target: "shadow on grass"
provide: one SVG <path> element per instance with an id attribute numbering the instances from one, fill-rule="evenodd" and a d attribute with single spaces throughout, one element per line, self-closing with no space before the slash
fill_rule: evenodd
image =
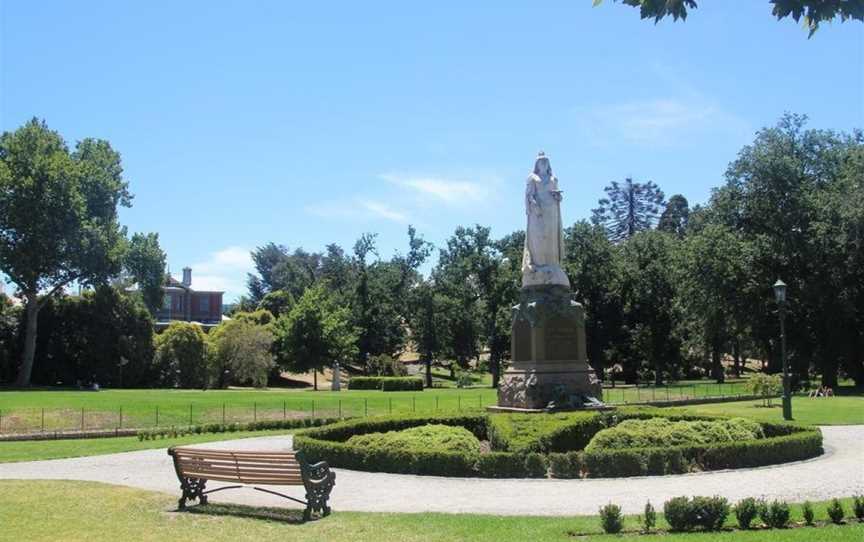
<path id="1" fill-rule="evenodd" d="M 236 504 L 208 503 L 209 504 L 193 506 L 186 508 L 185 512 L 193 514 L 212 516 L 230 516 L 234 517 L 256 519 L 291 524 L 301 524 L 306 523 L 303 518 L 303 510 L 282 508 L 266 507 L 256 507 Z"/>

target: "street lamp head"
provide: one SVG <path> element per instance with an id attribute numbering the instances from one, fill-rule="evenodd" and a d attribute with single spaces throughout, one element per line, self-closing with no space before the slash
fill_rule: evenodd
<path id="1" fill-rule="evenodd" d="M 786 295 L 787 285 L 783 281 L 779 279 L 774 283 L 773 287 L 775 295 L 775 299 L 778 304 L 782 304 L 786 302 Z"/>

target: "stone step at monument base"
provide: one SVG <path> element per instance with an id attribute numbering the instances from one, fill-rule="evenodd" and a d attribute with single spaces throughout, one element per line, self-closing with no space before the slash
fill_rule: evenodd
<path id="1" fill-rule="evenodd" d="M 486 406 L 487 412 L 496 413 L 516 413 L 539 414 L 565 412 L 584 411 L 603 411 L 614 410 L 614 406 L 607 405 L 601 402 L 597 405 L 593 405 L 575 408 L 528 408 L 497 406 Z"/>

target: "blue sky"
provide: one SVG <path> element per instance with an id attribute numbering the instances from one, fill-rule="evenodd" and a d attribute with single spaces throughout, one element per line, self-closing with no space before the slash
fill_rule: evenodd
<path id="1" fill-rule="evenodd" d="M 811 126 L 849 131 L 864 124 L 864 24 L 827 24 L 811 39 L 793 20 L 775 21 L 766 0 L 705 1 L 684 23 L 640 21 L 637 11 L 609 1 L 594 9 L 591 1 L 529 2 L 32 2 L 0 0 L 0 130 L 11 130 L 37 115 L 72 142 L 83 137 L 107 138 L 122 155 L 127 178 L 135 195 L 134 206 L 121 212 L 131 231 L 157 231 L 175 275 L 186 264 L 194 268 L 193 287 L 226 289 L 229 299 L 243 293 L 250 249 L 270 241 L 317 251 L 332 241 L 349 248 L 362 232 L 379 232 L 379 251 L 384 258 L 405 247 L 408 222 L 439 247 L 458 225 L 484 224 L 499 236 L 523 227 L 522 190 L 537 151 L 545 150 L 566 194 L 562 210 L 566 224 L 588 216 L 607 183 L 629 176 L 656 181 L 667 194 L 682 193 L 694 204 L 705 201 L 729 162 L 759 127 L 774 123 L 786 110 L 810 115 Z"/>

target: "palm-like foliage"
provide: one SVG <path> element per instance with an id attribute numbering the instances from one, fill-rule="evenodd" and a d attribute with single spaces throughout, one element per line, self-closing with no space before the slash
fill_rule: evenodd
<path id="1" fill-rule="evenodd" d="M 664 205 L 664 194 L 654 182 L 650 181 L 639 183 L 628 177 L 621 183 L 614 181 L 604 189 L 608 197 L 599 200 L 599 205 L 593 212 L 592 221 L 596 224 L 603 225 L 606 230 L 608 238 L 616 243 L 629 239 L 638 232 L 650 229 L 654 225 Z"/>

